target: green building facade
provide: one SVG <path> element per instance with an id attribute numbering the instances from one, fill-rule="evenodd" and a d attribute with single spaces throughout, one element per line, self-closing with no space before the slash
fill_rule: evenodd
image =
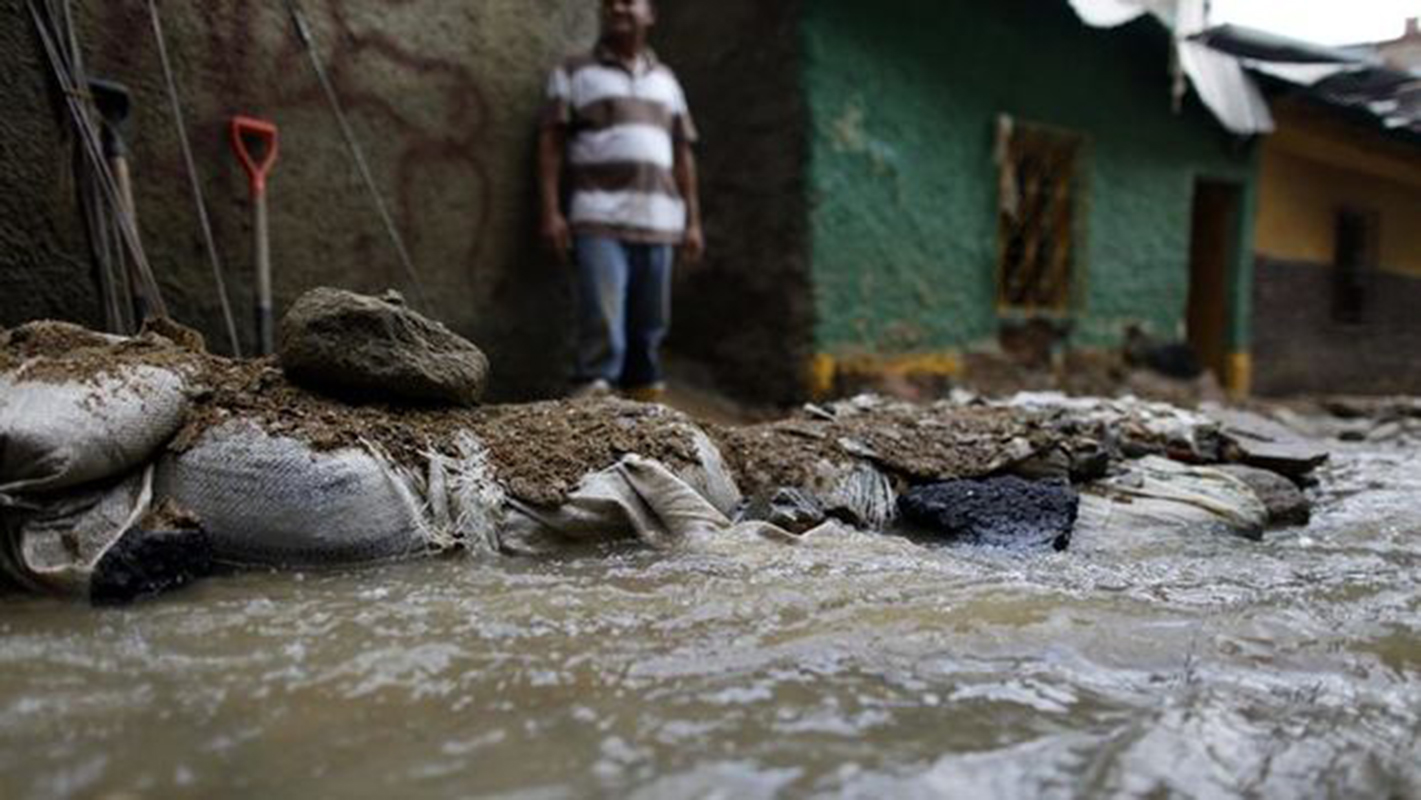
<path id="1" fill-rule="evenodd" d="M 1158 337 L 1201 339 L 1207 361 L 1226 379 L 1247 360 L 1252 209 L 1255 203 L 1256 145 L 1226 132 L 1190 91 L 1176 101 L 1171 32 L 1151 17 L 1108 31 L 1085 26 L 1065 0 L 882 0 L 805 0 L 780 10 L 775 29 L 798 38 L 792 54 L 757 64 L 730 87 L 714 82 L 756 52 L 752 42 L 726 46 L 717 59 L 691 59 L 686 77 L 694 106 L 699 94 L 711 94 L 710 108 L 728 108 L 727 120 L 702 120 L 707 148 L 738 147 L 737 121 L 758 108 L 784 108 L 783 129 L 760 135 L 782 137 L 781 153 L 803 152 L 802 180 L 786 184 L 805 197 L 747 196 L 741 176 L 723 183 L 708 169 L 708 208 L 757 209 L 755 215 L 805 216 L 807 235 L 787 239 L 808 252 L 787 258 L 778 242 L 766 242 L 764 255 L 740 256 L 719 275 L 800 270 L 784 284 L 809 287 L 813 313 L 805 314 L 791 300 L 771 313 L 800 319 L 809 330 L 787 349 L 811 362 L 803 389 L 828 390 L 842 370 L 911 369 L 952 373 L 961 353 L 998 348 L 1003 331 L 1033 319 L 1048 320 L 1065 348 L 1117 347 L 1127 326 L 1136 323 Z M 1033 158 L 1015 151 L 1039 133 L 1070 178 L 1047 174 L 1040 183 L 1061 194 L 1045 220 L 1020 221 L 1033 202 L 1020 194 Z M 1010 250 L 1019 262 L 1050 261 L 1056 288 L 1021 304 L 1003 283 L 1023 278 L 1008 266 Z M 796 90 L 801 98 L 754 98 L 759 83 Z M 667 14 L 670 44 L 689 47 L 674 9 Z M 1004 217 L 1025 228 L 1048 228 L 1050 235 L 1013 239 Z M 1043 260 L 1042 247 L 1060 252 Z"/>

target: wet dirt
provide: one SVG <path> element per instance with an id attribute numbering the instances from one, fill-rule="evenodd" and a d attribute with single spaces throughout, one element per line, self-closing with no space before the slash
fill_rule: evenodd
<path id="1" fill-rule="evenodd" d="M 191 404 L 186 423 L 168 447 L 177 453 L 190 449 L 204 433 L 234 418 L 255 420 L 270 435 L 291 437 L 323 452 L 374 444 L 404 466 L 422 470 L 431 451 L 454 456 L 458 433 L 470 432 L 488 448 L 495 475 L 513 497 L 536 506 L 559 506 L 585 475 L 614 466 L 623 456 L 634 453 L 663 462 L 674 470 L 698 463 L 696 444 L 686 417 L 668 409 L 613 399 L 460 409 L 379 403 L 351 404 L 301 388 L 288 381 L 274 359 L 236 360 L 212 355 L 175 343 L 174 338 L 192 345 L 197 341 L 174 332 L 172 339 L 153 330 L 139 338 L 117 341 L 64 323 L 39 323 L 7 332 L 0 342 L 0 372 L 19 370 L 26 380 L 55 382 L 90 381 L 135 365 L 179 370 L 188 380 Z"/>
<path id="2" fill-rule="evenodd" d="M 778 488 L 807 485 L 821 465 L 843 466 L 867 460 L 894 477 L 911 484 L 986 476 L 1040 452 L 1057 439 L 1038 417 L 1018 410 L 943 404 L 923 406 L 906 403 L 881 403 L 856 413 L 852 405 L 841 404 L 833 409 L 806 409 L 788 420 L 740 428 L 718 427 L 712 432 L 745 491 L 751 496 Z"/>

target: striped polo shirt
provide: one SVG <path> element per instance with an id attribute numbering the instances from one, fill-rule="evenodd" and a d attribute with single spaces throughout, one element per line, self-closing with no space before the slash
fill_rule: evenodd
<path id="1" fill-rule="evenodd" d="M 688 211 L 674 179 L 675 144 L 696 141 L 697 135 L 682 89 L 673 72 L 647 49 L 632 70 L 601 44 L 592 54 L 570 58 L 551 74 L 544 125 L 564 126 L 568 132 L 567 166 L 571 187 L 569 221 L 575 233 L 585 235 L 606 235 L 637 243 L 678 244 L 683 240 Z"/>

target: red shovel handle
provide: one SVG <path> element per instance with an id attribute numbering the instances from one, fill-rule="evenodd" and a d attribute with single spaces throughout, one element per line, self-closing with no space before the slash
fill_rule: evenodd
<path id="1" fill-rule="evenodd" d="M 266 179 L 277 159 L 279 148 L 279 132 L 277 126 L 272 122 L 244 116 L 235 116 L 231 122 L 231 141 L 233 149 L 248 175 L 252 192 L 258 196 L 265 193 Z M 258 162 L 253 156 L 248 144 L 253 141 L 264 144 L 262 159 Z"/>

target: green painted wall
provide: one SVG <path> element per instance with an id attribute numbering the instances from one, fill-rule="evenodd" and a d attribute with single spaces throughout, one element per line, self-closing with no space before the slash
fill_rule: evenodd
<path id="1" fill-rule="evenodd" d="M 1182 335 L 1189 285 L 1189 246 L 1194 181 L 1200 177 L 1246 184 L 1245 208 L 1253 208 L 1254 147 L 1224 132 L 1191 95 L 1181 115 L 1172 113 L 1168 36 L 1149 20 L 1111 31 L 1091 30 L 1079 22 L 1064 0 L 995 0 L 989 4 L 961 0 L 819 0 L 807 4 L 804 23 L 806 85 L 813 122 L 811 153 L 813 267 L 818 308 L 817 347 L 830 353 L 931 351 L 989 345 L 999 332 L 994 293 L 997 250 L 997 170 L 992 157 L 996 115 L 1072 129 L 1088 137 L 1086 197 L 1081 210 L 1086 236 L 1077 265 L 1074 344 L 1101 347 L 1117 340 L 1126 322 L 1139 321 L 1160 334 Z M 1249 241 L 1241 241 L 1237 285 L 1246 285 Z M 1247 330 L 1237 322 L 1232 333 L 1235 350 L 1246 345 Z M 1235 319 L 1246 319 L 1246 301 L 1237 303 Z"/>

